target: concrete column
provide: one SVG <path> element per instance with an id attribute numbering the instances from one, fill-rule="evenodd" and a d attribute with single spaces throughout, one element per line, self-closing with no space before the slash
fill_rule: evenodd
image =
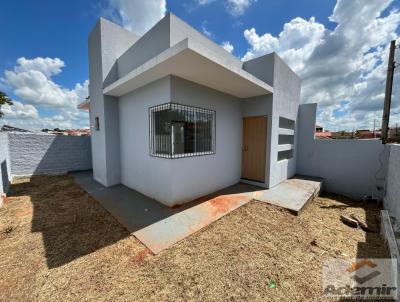
<path id="1" fill-rule="evenodd" d="M 118 99 L 103 94 L 103 88 L 114 82 L 118 78 L 117 59 L 131 46 L 137 41 L 138 37 L 132 33 L 113 23 L 101 18 L 97 23 L 89 36 L 88 44 L 89 58 L 89 74 L 90 82 L 89 91 L 91 103 L 91 109 L 90 122 L 92 134 L 92 141 L 93 175 L 96 180 L 105 186 L 110 186 L 120 183 L 120 149 L 119 130 Z M 95 120 L 97 117 L 99 121 L 99 130 L 95 130 Z"/>

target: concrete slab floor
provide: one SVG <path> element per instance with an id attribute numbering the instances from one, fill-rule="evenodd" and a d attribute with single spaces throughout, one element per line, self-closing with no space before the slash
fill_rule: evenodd
<path id="1" fill-rule="evenodd" d="M 259 190 L 258 187 L 242 184 L 235 185 L 175 208 L 170 208 L 142 194 L 123 185 L 118 185 L 110 187 L 105 187 L 93 180 L 92 172 L 78 172 L 76 173 L 71 173 L 77 183 L 94 198 L 131 233 L 150 249 L 153 253 L 157 253 L 190 235 L 250 201 L 252 197 L 246 193 Z"/>
<path id="2" fill-rule="evenodd" d="M 320 180 L 302 178 L 298 177 L 285 181 L 273 188 L 266 190 L 248 184 L 240 183 L 195 200 L 175 208 L 170 208 L 136 191 L 122 185 L 118 185 L 106 188 L 93 180 L 91 172 L 72 173 L 78 184 L 94 198 L 98 201 L 131 233 L 150 249 L 155 254 L 171 246 L 175 243 L 203 228 L 253 199 L 263 202 L 267 202 L 290 210 L 297 214 L 302 208 L 314 195 L 318 194 L 321 184 Z"/>

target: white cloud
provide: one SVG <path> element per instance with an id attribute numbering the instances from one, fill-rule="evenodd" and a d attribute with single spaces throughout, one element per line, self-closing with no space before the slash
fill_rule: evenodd
<path id="1" fill-rule="evenodd" d="M 88 95 L 88 80 L 81 84 L 76 84 L 75 89 L 67 89 L 57 84 L 53 81 L 52 76 L 60 73 L 63 66 L 65 66 L 64 62 L 57 58 L 53 59 L 49 58 L 42 58 L 38 57 L 33 59 L 19 58 L 15 67 L 11 70 L 6 70 L 5 75 L 4 82 L 8 84 L 12 89 L 14 94 L 29 103 L 43 106 L 60 107 L 67 107 L 74 108 Z"/>
<path id="2" fill-rule="evenodd" d="M 115 22 L 121 23 L 124 27 L 140 36 L 144 34 L 147 31 L 165 15 L 166 11 L 166 0 L 109 0 L 109 5 L 108 10 L 110 11 L 111 17 Z"/>
<path id="3" fill-rule="evenodd" d="M 39 117 L 39 115 L 37 109 L 33 106 L 29 104 L 24 104 L 20 102 L 14 100 L 13 105 L 10 105 L 6 104 L 2 106 L 2 111 L 7 119 L 35 119 Z"/>
<path id="4" fill-rule="evenodd" d="M 206 5 L 211 3 L 215 1 L 216 0 L 197 0 L 197 3 L 200 5 Z"/>
<path id="5" fill-rule="evenodd" d="M 208 21 L 206 20 L 204 20 L 201 25 L 202 32 L 208 37 L 211 38 L 214 36 L 213 32 L 208 29 Z"/>
<path id="6" fill-rule="evenodd" d="M 227 0 L 225 4 L 228 12 L 229 13 L 233 16 L 239 16 L 243 15 L 248 8 L 253 4 L 257 2 L 257 0 Z"/>
<path id="7" fill-rule="evenodd" d="M 230 53 L 232 53 L 234 49 L 234 47 L 229 41 L 225 41 L 223 42 L 222 42 L 221 46 L 227 51 Z"/>
<path id="8" fill-rule="evenodd" d="M 301 18 L 296 18 L 285 24 L 283 30 L 277 38 L 268 33 L 261 36 L 259 36 L 254 28 L 244 30 L 244 36 L 252 48 L 247 52 L 243 58 L 243 60 L 248 60 L 270 52 L 277 51 L 286 61 L 290 66 L 296 70 L 304 68 L 304 62 L 309 58 L 316 47 L 324 42 L 323 41 L 325 30 L 323 25 L 315 21 L 315 18 L 311 17 L 308 21 Z"/>
<path id="9" fill-rule="evenodd" d="M 241 59 L 246 60 L 275 51 L 302 77 L 302 103 L 318 102 L 319 106 L 318 122 L 332 129 L 372 128 L 375 119 L 379 125 L 382 116 L 384 81 L 386 74 L 388 47 L 390 40 L 400 38 L 396 32 L 400 24 L 400 14 L 398 10 L 393 10 L 382 15 L 394 0 L 382 0 L 370 1 L 356 0 L 350 1 L 338 0 L 329 21 L 338 23 L 334 30 L 330 30 L 313 18 L 307 20 L 296 18 L 285 24 L 282 31 L 277 37 L 267 33 L 260 36 L 254 28 L 244 30 L 244 36 L 251 47 Z M 396 113 L 400 107 L 400 87 L 395 85 L 393 108 L 394 115 L 392 122 L 400 121 Z"/>
<path id="10" fill-rule="evenodd" d="M 231 15 L 235 17 L 237 17 L 243 15 L 249 7 L 253 4 L 257 2 L 257 0 L 224 0 L 223 3 L 227 12 Z M 196 0 L 197 4 L 201 6 L 207 5 L 216 1 L 217 0 Z"/>
<path id="11" fill-rule="evenodd" d="M 19 58 L 16 64 L 12 70 L 6 70 L 1 82 L 17 96 L 20 100 L 13 100 L 14 104 L 10 106 L 5 105 L 1 108 L 4 113 L 4 118 L 0 123 L 8 123 L 18 127 L 30 129 L 55 128 L 88 127 L 88 114 L 75 107 L 88 96 L 88 79 L 81 84 L 77 83 L 73 89 L 66 88 L 54 82 L 52 76 L 61 73 L 65 64 L 61 59 L 43 58 L 39 57 L 33 59 Z M 41 109 L 49 110 L 56 113 L 52 117 L 41 116 Z"/>
<path id="12" fill-rule="evenodd" d="M 47 58 L 38 57 L 33 59 L 27 59 L 24 56 L 16 60 L 18 65 L 14 68 L 16 72 L 24 72 L 33 70 L 38 71 L 42 73 L 47 77 L 61 73 L 63 67 L 65 67 L 65 63 L 58 58 L 52 59 L 47 57 Z"/>
<path id="13" fill-rule="evenodd" d="M 78 111 L 77 109 L 71 110 L 66 110 L 58 109 L 53 116 L 44 116 L 32 105 L 27 104 L 25 105 L 17 101 L 13 101 L 15 105 L 9 106 L 3 105 L 1 110 L 5 113 L 3 118 L 0 121 L 0 125 L 5 124 L 25 129 L 35 130 L 60 128 L 61 129 L 84 128 L 89 128 L 89 120 L 88 113 L 83 111 Z"/>

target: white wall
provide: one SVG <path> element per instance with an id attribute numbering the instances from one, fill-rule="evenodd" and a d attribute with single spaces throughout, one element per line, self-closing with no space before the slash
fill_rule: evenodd
<path id="1" fill-rule="evenodd" d="M 384 206 L 389 212 L 390 216 L 394 216 L 399 224 L 400 220 L 400 144 L 387 145 L 390 147 L 390 154 L 388 164 L 388 171 L 386 179 L 387 179 L 386 192 L 384 199 Z"/>
<path id="2" fill-rule="evenodd" d="M 303 175 L 319 177 L 323 178 L 323 189 L 326 191 L 340 194 L 358 199 L 370 195 L 378 197 L 382 197 L 383 189 L 378 190 L 377 186 L 384 187 L 384 178 L 386 174 L 386 166 L 389 147 L 388 149 L 378 140 L 337 139 L 331 140 L 315 140 L 314 137 L 317 104 L 305 104 L 300 106 L 298 123 L 299 128 L 297 166 L 297 173 Z"/>
<path id="3" fill-rule="evenodd" d="M 64 174 L 68 172 L 77 171 L 88 170 L 92 169 L 90 136 L 67 136 L 25 133 L 9 133 L 8 137 L 10 169 L 10 175 L 15 176 L 40 175 Z"/>
<path id="4" fill-rule="evenodd" d="M 62 136 L 31 133 L 18 133 L 4 132 L 0 134 L 0 196 L 8 191 L 12 177 L 19 176 L 64 174 L 68 172 L 92 169 L 90 137 L 86 136 Z"/>
<path id="5" fill-rule="evenodd" d="M 216 111 L 216 154 L 210 155 L 182 158 L 170 160 L 172 169 L 171 174 L 173 199 L 178 203 L 182 203 L 193 199 L 216 191 L 239 182 L 241 174 L 242 140 L 242 117 L 241 100 L 237 98 L 177 77 L 172 77 L 171 94 L 171 102 L 175 102 L 183 104 L 196 106 Z"/>

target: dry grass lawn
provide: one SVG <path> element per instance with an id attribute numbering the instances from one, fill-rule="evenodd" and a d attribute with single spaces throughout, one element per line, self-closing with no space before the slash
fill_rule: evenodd
<path id="1" fill-rule="evenodd" d="M 286 211 L 263 203 L 251 202 L 154 257 L 138 240 L 132 236 L 93 199 L 89 196 L 68 176 L 55 177 L 35 177 L 31 179 L 20 179 L 13 184 L 6 204 L 0 211 L 0 301 L 187 301 L 191 300 L 206 301 L 321 301 L 321 275 L 323 261 L 330 258 L 381 257 L 388 256 L 378 233 L 366 233 L 359 229 L 353 229 L 341 223 L 339 219 L 340 215 L 354 213 L 374 227 L 379 227 L 374 216 L 380 212 L 376 204 L 359 204 L 343 197 L 331 196 L 316 198 L 298 218 Z M 269 280 L 274 280 L 278 286 L 274 289 L 268 288 Z"/>

